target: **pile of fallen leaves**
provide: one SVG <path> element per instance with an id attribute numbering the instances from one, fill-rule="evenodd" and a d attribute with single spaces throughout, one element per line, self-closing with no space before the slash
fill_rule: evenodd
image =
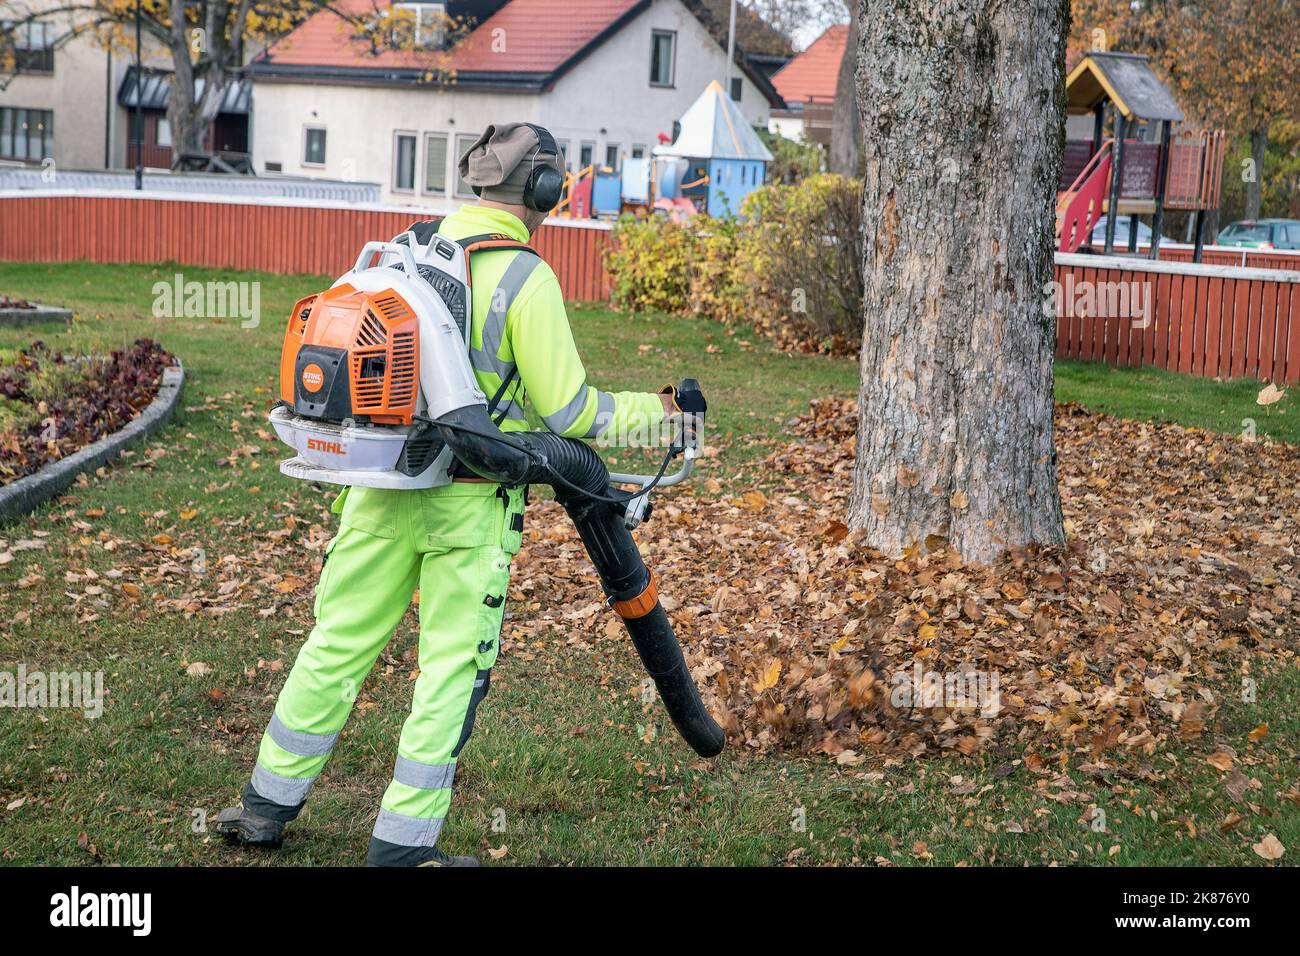
<path id="1" fill-rule="evenodd" d="M 731 488 L 719 480 L 727 456 L 705 457 L 698 481 L 657 497 L 653 519 L 635 533 L 708 705 L 727 728 L 734 747 L 819 753 L 851 766 L 867 755 L 972 754 L 988 746 L 1026 745 L 1032 763 L 1047 746 L 1099 753 L 1152 752 L 1171 741 L 1211 734 L 1221 700 L 1248 691 L 1251 680 L 1274 662 L 1293 663 L 1298 637 L 1300 449 L 1175 426 L 1122 421 L 1066 405 L 1057 409 L 1057 445 L 1068 548 L 1014 551 L 993 568 L 969 568 L 943 548 L 891 561 L 869 548 L 846 525 L 856 419 L 853 402 L 825 400 L 791 424 L 792 441 L 769 454 L 761 487 Z M 269 531 L 252 514 L 221 522 L 220 543 L 198 549 L 199 506 L 147 516 L 148 541 L 100 537 L 119 563 L 112 571 L 69 571 L 62 586 L 82 627 L 108 613 L 142 619 L 167 613 L 214 622 L 239 608 L 281 621 L 290 653 L 310 629 L 311 592 L 336 519 L 325 512 L 327 498 L 304 487 L 294 490 L 312 502 L 306 516 L 289 501 Z M 548 668 L 640 701 L 642 675 L 620 620 L 608 610 L 574 527 L 557 503 L 534 501 L 513 572 L 502 651 L 515 666 Z M 232 448 L 217 462 L 236 482 L 252 479 L 261 452 L 279 448 L 261 422 L 264 410 L 250 401 L 231 428 Z M 929 677 L 984 676 L 973 698 L 956 699 Z M 64 514 L 84 536 L 94 535 L 97 512 Z M 15 582 L 19 590 L 48 586 L 37 566 Z M 388 671 L 415 671 L 414 647 L 406 658 L 383 659 Z M 272 693 L 268 678 L 256 676 L 259 693 Z M 34 538 L 12 548 L 43 547 L 46 539 Z"/>
<path id="2" fill-rule="evenodd" d="M 163 370 L 174 362 L 173 356 L 152 340 L 139 339 L 128 349 L 113 351 L 109 357 L 69 357 L 53 352 L 40 340 L 0 362 L 0 485 L 34 472 L 47 463 L 61 458 L 123 427 L 156 397 Z"/>
<path id="3" fill-rule="evenodd" d="M 1223 694 L 1242 694 L 1245 679 L 1267 658 L 1293 658 L 1300 639 L 1296 516 L 1300 514 L 1300 450 L 1178 427 L 1116 420 L 1071 405 L 1057 408 L 1057 443 L 1068 549 L 1014 551 L 992 569 L 968 568 L 948 549 L 888 561 L 844 525 L 851 482 L 856 412 L 852 401 L 825 400 L 791 425 L 797 438 L 766 461 L 777 485 L 716 500 L 664 499 L 638 535 L 707 701 L 734 740 L 755 749 L 793 748 L 825 753 L 851 765 L 866 751 L 974 753 L 996 738 L 1104 751 L 1114 747 L 1153 751 L 1171 738 L 1196 739 L 1211 723 Z M 514 597 L 539 601 L 542 616 L 515 629 L 523 640 L 557 626 L 586 626 L 618 640 L 620 628 L 601 611 L 575 536 L 556 505 L 530 515 L 531 541 L 515 579 Z"/>

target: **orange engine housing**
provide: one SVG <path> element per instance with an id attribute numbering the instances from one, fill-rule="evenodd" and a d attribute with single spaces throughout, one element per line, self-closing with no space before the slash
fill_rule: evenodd
<path id="1" fill-rule="evenodd" d="M 307 344 L 343 350 L 347 353 L 347 373 L 353 416 L 365 416 L 375 423 L 410 425 L 417 408 L 419 336 L 416 312 L 391 288 L 378 293 L 360 292 L 347 283 L 297 301 L 288 319 L 282 351 L 280 373 L 280 398 L 291 407 L 295 402 L 295 370 L 300 347 Z"/>

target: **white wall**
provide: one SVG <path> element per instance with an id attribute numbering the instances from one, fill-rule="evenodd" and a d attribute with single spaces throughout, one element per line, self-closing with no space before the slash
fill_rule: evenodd
<path id="1" fill-rule="evenodd" d="M 577 144 L 584 138 L 598 143 L 597 160 L 603 163 L 606 143 L 616 143 L 627 156 L 633 143 L 653 148 L 660 132 L 671 137 L 674 122 L 694 103 L 711 80 L 724 81 L 727 55 L 679 0 L 658 0 L 564 76 L 544 98 L 539 120 L 561 140 L 569 140 L 575 155 L 570 159 L 571 168 L 577 165 Z M 671 88 L 650 86 L 651 38 L 654 29 L 677 32 L 674 82 Z M 742 76 L 741 110 L 754 126 L 767 127 L 770 105 L 754 84 L 737 69 L 732 74 Z"/>
<path id="2" fill-rule="evenodd" d="M 581 142 L 593 142 L 596 162 L 603 162 L 607 145 L 616 143 L 625 156 L 634 144 L 654 148 L 659 131 L 671 136 L 673 124 L 700 95 L 709 81 L 723 78 L 726 55 L 679 0 L 659 0 L 564 75 L 545 94 L 486 93 L 452 87 L 439 90 L 406 88 L 290 83 L 254 78 L 251 145 L 256 172 L 265 173 L 267 163 L 281 163 L 282 173 L 380 183 L 384 202 L 447 211 L 468 200 L 455 194 L 456 134 L 478 135 L 487 124 L 526 120 L 546 126 L 567 149 L 570 168 L 577 168 Z M 677 32 L 675 84 L 668 89 L 650 86 L 651 31 L 659 28 Z M 426 133 L 450 134 L 446 194 L 431 195 L 424 192 Z M 398 131 L 417 133 L 416 184 L 411 193 L 394 190 L 395 137 Z M 744 76 L 741 109 L 755 126 L 767 126 L 770 103 Z M 313 124 L 326 128 L 326 161 L 323 167 L 303 164 L 305 129 Z"/>
<path id="3" fill-rule="evenodd" d="M 113 124 L 110 134 L 110 165 L 119 164 L 125 130 L 117 128 L 116 93 L 128 66 L 130 54 L 116 53 L 112 61 L 112 76 L 108 76 L 108 54 L 93 38 L 82 35 L 55 49 L 53 73 L 18 74 L 0 93 L 0 106 L 53 111 L 55 167 L 92 170 L 104 168 L 106 125 Z M 56 36 L 63 35 L 74 21 L 70 13 L 54 13 L 47 19 L 56 26 Z M 64 5 L 54 0 L 36 0 L 32 7 L 59 7 Z"/>
<path id="4" fill-rule="evenodd" d="M 465 199 L 455 197 L 456 135 L 478 136 L 486 122 L 510 120 L 536 122 L 537 96 L 515 94 L 435 91 L 406 88 L 302 84 L 255 80 L 253 88 L 251 149 L 256 173 L 264 175 L 268 163 L 280 163 L 284 174 L 380 183 L 382 202 L 427 207 L 440 211 L 453 208 Z M 425 133 L 448 134 L 447 191 L 442 196 L 424 193 Z M 393 188 L 397 133 L 417 133 L 415 189 L 408 193 Z M 326 129 L 326 161 L 323 167 L 303 163 L 306 131 L 310 125 Z"/>

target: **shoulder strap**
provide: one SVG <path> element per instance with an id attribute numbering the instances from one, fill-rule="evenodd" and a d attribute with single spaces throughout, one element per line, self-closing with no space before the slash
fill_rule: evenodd
<path id="1" fill-rule="evenodd" d="M 487 233 L 456 240 L 468 254 L 481 251 L 504 250 L 513 249 L 530 253 L 541 258 L 534 248 L 526 243 L 520 242 L 507 235 L 498 233 Z"/>

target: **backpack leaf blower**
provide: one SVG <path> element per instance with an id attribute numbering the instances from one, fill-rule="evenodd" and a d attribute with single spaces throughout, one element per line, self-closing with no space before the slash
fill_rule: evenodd
<path id="1" fill-rule="evenodd" d="M 280 398 L 268 417 L 279 438 L 297 453 L 279 466 L 283 474 L 303 480 L 392 489 L 419 489 L 445 484 L 464 471 L 503 485 L 549 484 L 575 525 L 609 602 L 621 618 L 678 732 L 701 756 L 713 757 L 722 751 L 726 737 L 704 706 L 630 529 L 649 515 L 649 491 L 688 478 L 698 450 L 695 430 L 679 428 L 656 475 L 611 474 L 597 453 L 584 442 L 541 431 L 501 432 L 489 411 L 504 394 L 508 378 L 491 403 L 477 385 L 468 352 L 472 319 L 469 260 L 479 250 L 529 247 L 503 236 L 480 236 L 454 243 L 420 222 L 390 242 L 367 242 L 352 268 L 325 291 L 298 301 L 289 317 L 281 357 Z M 697 384 L 688 378 L 678 390 L 694 402 L 684 409 L 702 418 L 705 406 Z M 680 455 L 684 462 L 674 475 L 665 474 L 670 461 Z M 614 483 L 640 485 L 633 493 L 615 490 Z"/>

